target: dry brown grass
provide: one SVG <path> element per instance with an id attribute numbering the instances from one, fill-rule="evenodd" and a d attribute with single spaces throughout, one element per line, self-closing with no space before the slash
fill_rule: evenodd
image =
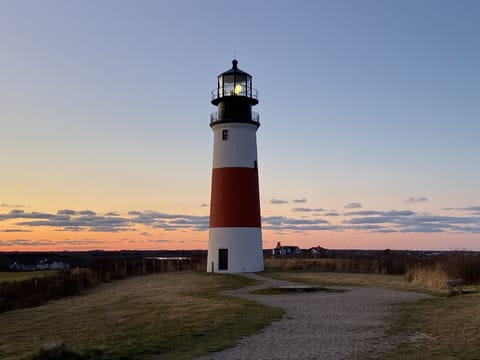
<path id="1" fill-rule="evenodd" d="M 425 266 L 420 264 L 408 270 L 405 276 L 405 280 L 415 285 L 435 289 L 446 289 L 449 276 L 440 263 L 438 262 L 430 266 Z"/>
<path id="2" fill-rule="evenodd" d="M 268 271 L 264 275 L 274 278 L 290 281 L 325 286 L 332 286 L 336 285 L 347 286 L 355 286 L 374 287 L 394 289 L 396 290 L 419 291 L 429 292 L 432 290 L 425 287 L 407 282 L 403 276 L 397 275 L 365 274 L 344 273 L 324 272 L 306 272 L 284 271 Z"/>
<path id="3" fill-rule="evenodd" d="M 412 303 L 399 304 L 397 316 L 393 319 L 392 334 L 407 334 L 404 341 L 395 349 L 383 357 L 387 359 L 420 359 L 424 360 L 431 359 L 480 359 L 480 293 L 477 286 L 475 292 L 471 289 L 469 294 L 452 297 L 436 297 Z"/>
<path id="4" fill-rule="evenodd" d="M 400 304 L 395 307 L 395 313 L 392 317 L 390 333 L 397 335 L 404 339 L 398 346 L 381 358 L 398 360 L 409 359 L 480 359 L 480 286 L 472 286 L 464 287 L 465 295 L 448 297 L 446 289 L 434 288 L 429 288 L 430 280 L 436 276 L 445 276 L 441 273 L 430 275 L 426 274 L 424 281 L 419 277 L 415 283 L 406 281 L 403 276 L 363 274 L 322 273 L 270 271 L 264 274 L 279 279 L 324 286 L 359 286 L 389 288 L 397 290 L 422 291 L 434 296 L 417 302 Z"/>
<path id="5" fill-rule="evenodd" d="M 58 300 L 39 307 L 12 311 L 0 314 L 1 331 L 0 336 L 0 360 L 17 359 L 27 356 L 47 342 L 64 342 L 73 350 L 79 353 L 98 350 L 108 359 L 144 359 L 157 354 L 163 359 L 189 359 L 195 356 L 224 348 L 243 336 L 259 330 L 268 323 L 281 316 L 281 310 L 270 308 L 249 301 L 218 295 L 219 290 L 244 286 L 252 282 L 244 277 L 188 272 L 176 272 L 137 277 L 98 286 L 83 295 Z"/>
<path id="6" fill-rule="evenodd" d="M 338 272 L 366 273 L 383 274 L 387 274 L 387 268 L 383 262 L 379 259 L 362 258 L 354 259 L 346 259 L 336 258 L 332 259 L 328 258 L 303 258 L 299 257 L 291 258 L 272 257 L 265 259 L 265 267 L 280 270 L 294 270 L 315 271 Z"/>

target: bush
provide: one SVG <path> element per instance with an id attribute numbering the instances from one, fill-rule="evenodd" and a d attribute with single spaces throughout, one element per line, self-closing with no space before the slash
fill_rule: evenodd
<path id="1" fill-rule="evenodd" d="M 480 284 L 480 256 L 471 253 L 463 252 L 448 254 L 428 259 L 424 259 L 408 269 L 405 276 L 406 280 L 410 282 L 435 288 L 447 288 L 446 283 L 448 279 L 457 278 L 462 278 L 465 284 Z"/>
<path id="2" fill-rule="evenodd" d="M 60 298 L 65 296 L 74 295 L 87 288 L 95 285 L 92 275 L 92 271 L 88 269 L 75 269 L 73 270 L 64 270 L 57 275 L 48 277 L 32 278 L 27 280 L 15 282 L 4 282 L 0 283 L 0 312 L 27 307 L 38 306 L 50 300 Z"/>
<path id="3" fill-rule="evenodd" d="M 334 272 L 355 273 L 378 274 L 404 274 L 406 270 L 408 262 L 406 257 L 389 255 L 378 257 L 356 257 L 347 259 L 341 258 L 318 258 L 296 257 L 284 257 L 280 258 L 272 257 L 265 259 L 265 266 L 271 268 L 285 270 L 296 270 L 320 272 Z"/>
<path id="4" fill-rule="evenodd" d="M 449 277 L 447 273 L 444 270 L 439 262 L 432 264 L 417 264 L 408 269 L 405 275 L 405 280 L 414 284 L 436 289 L 442 289 L 446 288 L 446 283 Z"/>
<path id="5" fill-rule="evenodd" d="M 133 259 L 118 261 L 108 258 L 99 259 L 91 263 L 89 268 L 83 269 L 78 268 L 67 270 L 63 270 L 56 275 L 47 277 L 32 278 L 22 281 L 0 282 L 0 312 L 41 305 L 50 300 L 57 299 L 67 296 L 75 295 L 86 289 L 102 282 L 107 282 L 118 279 L 123 279 L 127 277 L 159 272 L 169 272 L 183 270 L 199 270 L 204 271 L 206 267 L 206 257 L 200 257 L 192 259 L 182 260 Z"/>
<path id="6" fill-rule="evenodd" d="M 103 352 L 98 350 L 90 351 L 86 353 L 81 353 L 70 350 L 63 342 L 58 343 L 46 344 L 41 349 L 31 356 L 29 360 L 95 360 L 99 360 L 104 359 Z"/>

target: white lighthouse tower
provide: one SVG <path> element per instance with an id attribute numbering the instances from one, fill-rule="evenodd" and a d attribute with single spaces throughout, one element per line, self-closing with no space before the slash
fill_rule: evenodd
<path id="1" fill-rule="evenodd" d="M 258 104 L 257 91 L 252 88 L 252 76 L 237 68 L 238 60 L 233 60 L 231 69 L 219 75 L 217 89 L 212 91 L 212 104 L 218 107 L 218 111 L 212 114 L 210 124 L 214 134 L 213 162 L 207 271 L 233 273 L 264 271 L 263 258 L 257 157 L 256 132 L 260 125 L 258 114 L 252 111 L 252 106 Z"/>

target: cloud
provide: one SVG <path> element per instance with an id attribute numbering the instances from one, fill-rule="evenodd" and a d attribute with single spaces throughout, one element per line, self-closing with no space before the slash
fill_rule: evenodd
<path id="1" fill-rule="evenodd" d="M 57 229 L 57 231 L 69 231 L 76 232 L 83 231 L 87 231 L 88 229 L 84 227 L 78 226 L 66 226 L 61 229 Z"/>
<path id="2" fill-rule="evenodd" d="M 330 216 L 330 217 L 334 216 L 338 216 L 340 215 L 336 212 L 328 212 L 322 215 L 325 216 Z"/>
<path id="3" fill-rule="evenodd" d="M 74 217 L 66 216 L 57 216 L 49 217 L 44 220 L 25 221 L 16 223 L 16 225 L 23 226 L 38 227 L 42 227 L 46 226 L 51 227 L 57 227 L 64 228 L 64 230 L 85 230 L 97 232 L 114 232 L 132 230 L 132 223 L 130 219 L 121 217 L 113 217 L 92 215 L 93 211 L 79 211 L 78 214 L 86 214 Z"/>
<path id="4" fill-rule="evenodd" d="M 287 204 L 288 202 L 288 200 L 272 199 L 270 201 L 271 204 Z"/>
<path id="5" fill-rule="evenodd" d="M 1 204 L 0 205 L 1 207 L 14 208 L 21 208 L 25 206 L 23 205 L 9 204 L 3 203 Z"/>
<path id="6" fill-rule="evenodd" d="M 347 220 L 343 220 L 342 223 L 347 224 L 362 224 L 383 223 L 387 223 L 392 222 L 392 217 L 358 217 L 360 218 L 355 218 Z"/>
<path id="7" fill-rule="evenodd" d="M 103 241 L 92 239 L 81 239 L 77 240 L 65 239 L 61 241 L 55 241 L 55 244 L 68 245 L 83 245 L 96 244 L 103 243 Z"/>
<path id="8" fill-rule="evenodd" d="M 306 203 L 307 201 L 307 199 L 305 198 L 301 198 L 299 199 L 295 199 L 294 198 L 293 203 Z"/>
<path id="9" fill-rule="evenodd" d="M 0 232 L 10 233 L 27 232 L 32 232 L 32 230 L 20 229 L 4 229 L 0 230 Z"/>
<path id="10" fill-rule="evenodd" d="M 48 219 L 55 218 L 57 215 L 45 213 L 35 212 L 27 213 L 23 210 L 17 210 L 15 209 L 6 214 L 0 214 L 0 221 L 15 219 Z"/>
<path id="11" fill-rule="evenodd" d="M 354 203 L 350 203 L 344 206 L 346 207 L 343 207 L 349 209 L 362 208 L 362 205 L 361 204 L 357 202 L 352 202 Z"/>
<path id="12" fill-rule="evenodd" d="M 428 198 L 424 197 L 408 197 L 407 201 L 406 199 L 405 202 L 406 203 L 411 204 L 415 204 L 425 202 L 429 201 L 428 200 Z"/>
<path id="13" fill-rule="evenodd" d="M 97 213 L 91 210 L 83 210 L 79 211 L 68 209 L 63 209 L 54 214 L 33 212 L 27 213 L 22 210 L 13 210 L 6 214 L 0 214 L 0 221 L 7 220 L 25 220 L 14 223 L 18 226 L 31 227 L 50 227 L 57 228 L 57 231 L 81 231 L 104 232 L 137 231 L 136 226 L 141 225 L 147 226 L 153 228 L 160 228 L 167 231 L 186 230 L 204 231 L 208 229 L 209 221 L 209 216 L 199 216 L 183 214 L 168 214 L 150 210 L 142 211 L 129 211 L 127 216 L 120 216 L 116 213 L 110 212 L 104 215 L 97 215 Z"/>
<path id="14" fill-rule="evenodd" d="M 294 208 L 290 211 L 297 212 L 321 212 L 325 210 L 322 208 L 313 208 L 297 207 L 298 208 Z"/>
<path id="15" fill-rule="evenodd" d="M 355 210 L 362 206 L 358 203 L 351 203 L 345 207 L 354 210 L 341 213 L 334 210 L 325 210 L 321 208 L 299 207 L 291 209 L 292 217 L 282 216 L 271 216 L 262 218 L 262 227 L 267 230 L 271 230 L 276 233 L 298 233 L 303 234 L 308 231 L 361 231 L 373 233 L 437 233 L 442 232 L 480 234 L 480 206 L 469 206 L 455 209 L 459 211 L 463 211 L 462 216 L 447 216 L 430 213 L 418 213 L 411 210 Z M 209 226 L 209 216 L 201 216 L 178 213 L 167 213 L 151 210 L 138 211 L 133 209 L 127 213 L 108 212 L 102 215 L 92 210 L 77 210 L 65 208 L 52 213 L 31 211 L 27 212 L 21 209 L 12 209 L 8 212 L 0 215 L 0 221 L 6 221 L 9 227 L 5 226 L 0 233 L 25 233 L 32 232 L 34 228 L 41 227 L 49 228 L 55 231 L 84 232 L 109 232 L 114 233 L 136 231 L 143 237 L 151 237 L 153 233 L 149 229 L 157 229 L 167 232 L 177 231 L 184 232 L 192 231 L 201 232 L 208 230 Z M 41 243 L 24 239 L 3 241 L 1 247 L 18 245 L 31 246 L 61 244 L 68 245 L 68 243 L 50 242 L 46 239 Z M 271 199 L 279 202 L 287 200 Z"/>
<path id="16" fill-rule="evenodd" d="M 26 239 L 14 239 L 12 240 L 0 240 L 0 247 L 21 246 L 30 246 L 34 247 L 39 246 L 48 246 L 53 245 L 56 243 L 51 241 L 45 240 L 39 240 L 35 241 Z"/>
<path id="17" fill-rule="evenodd" d="M 392 210 L 388 211 L 361 211 L 346 213 L 345 216 L 351 216 L 353 217 L 342 221 L 346 229 L 364 229 L 376 232 L 429 233 L 450 232 L 480 233 L 480 218 L 476 216 L 443 216 L 425 213 L 420 214 L 409 210 Z"/>
<path id="18" fill-rule="evenodd" d="M 303 219 L 291 218 L 280 216 L 262 217 L 263 228 L 268 230 L 283 231 L 287 230 L 290 231 L 298 231 L 327 230 L 337 230 L 337 227 L 329 224 L 329 222 L 323 219 Z"/>
<path id="19" fill-rule="evenodd" d="M 73 210 L 68 209 L 64 209 L 62 210 L 58 210 L 57 213 L 59 215 L 74 215 L 77 213 Z"/>
<path id="20" fill-rule="evenodd" d="M 90 210 L 81 210 L 83 211 L 78 211 L 78 214 L 88 216 L 94 216 L 97 214 L 94 211 Z"/>
<path id="21" fill-rule="evenodd" d="M 171 243 L 176 241 L 170 240 L 160 239 L 156 239 L 154 240 L 148 240 L 148 242 L 157 243 Z"/>
<path id="22" fill-rule="evenodd" d="M 456 210 L 465 211 L 469 211 L 480 212 L 480 206 L 469 206 L 467 207 L 459 208 Z"/>
<path id="23" fill-rule="evenodd" d="M 180 229 L 190 229 L 196 231 L 203 231 L 208 229 L 209 223 L 209 216 L 201 216 L 182 214 L 168 214 L 149 210 L 141 212 L 135 211 L 128 212 L 136 216 L 130 219 L 134 223 L 141 224 L 155 228 L 160 228 L 167 231 L 172 231 Z"/>
<path id="24" fill-rule="evenodd" d="M 412 211 L 408 210 L 403 210 L 399 211 L 395 210 L 385 211 L 374 211 L 364 210 L 366 211 L 362 211 L 348 212 L 344 213 L 345 216 L 370 216 L 374 215 L 387 216 L 406 216 L 415 215 L 416 213 Z"/>
<path id="25" fill-rule="evenodd" d="M 199 206 L 203 208 L 203 207 L 207 207 L 211 206 L 207 203 L 203 203 Z"/>

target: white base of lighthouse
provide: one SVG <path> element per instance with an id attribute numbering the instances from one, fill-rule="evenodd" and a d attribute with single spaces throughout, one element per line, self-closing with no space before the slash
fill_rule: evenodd
<path id="1" fill-rule="evenodd" d="M 258 272 L 264 270 L 263 257 L 261 228 L 245 228 L 228 227 L 224 228 L 210 228 L 208 245 L 207 272 L 233 273 Z"/>

